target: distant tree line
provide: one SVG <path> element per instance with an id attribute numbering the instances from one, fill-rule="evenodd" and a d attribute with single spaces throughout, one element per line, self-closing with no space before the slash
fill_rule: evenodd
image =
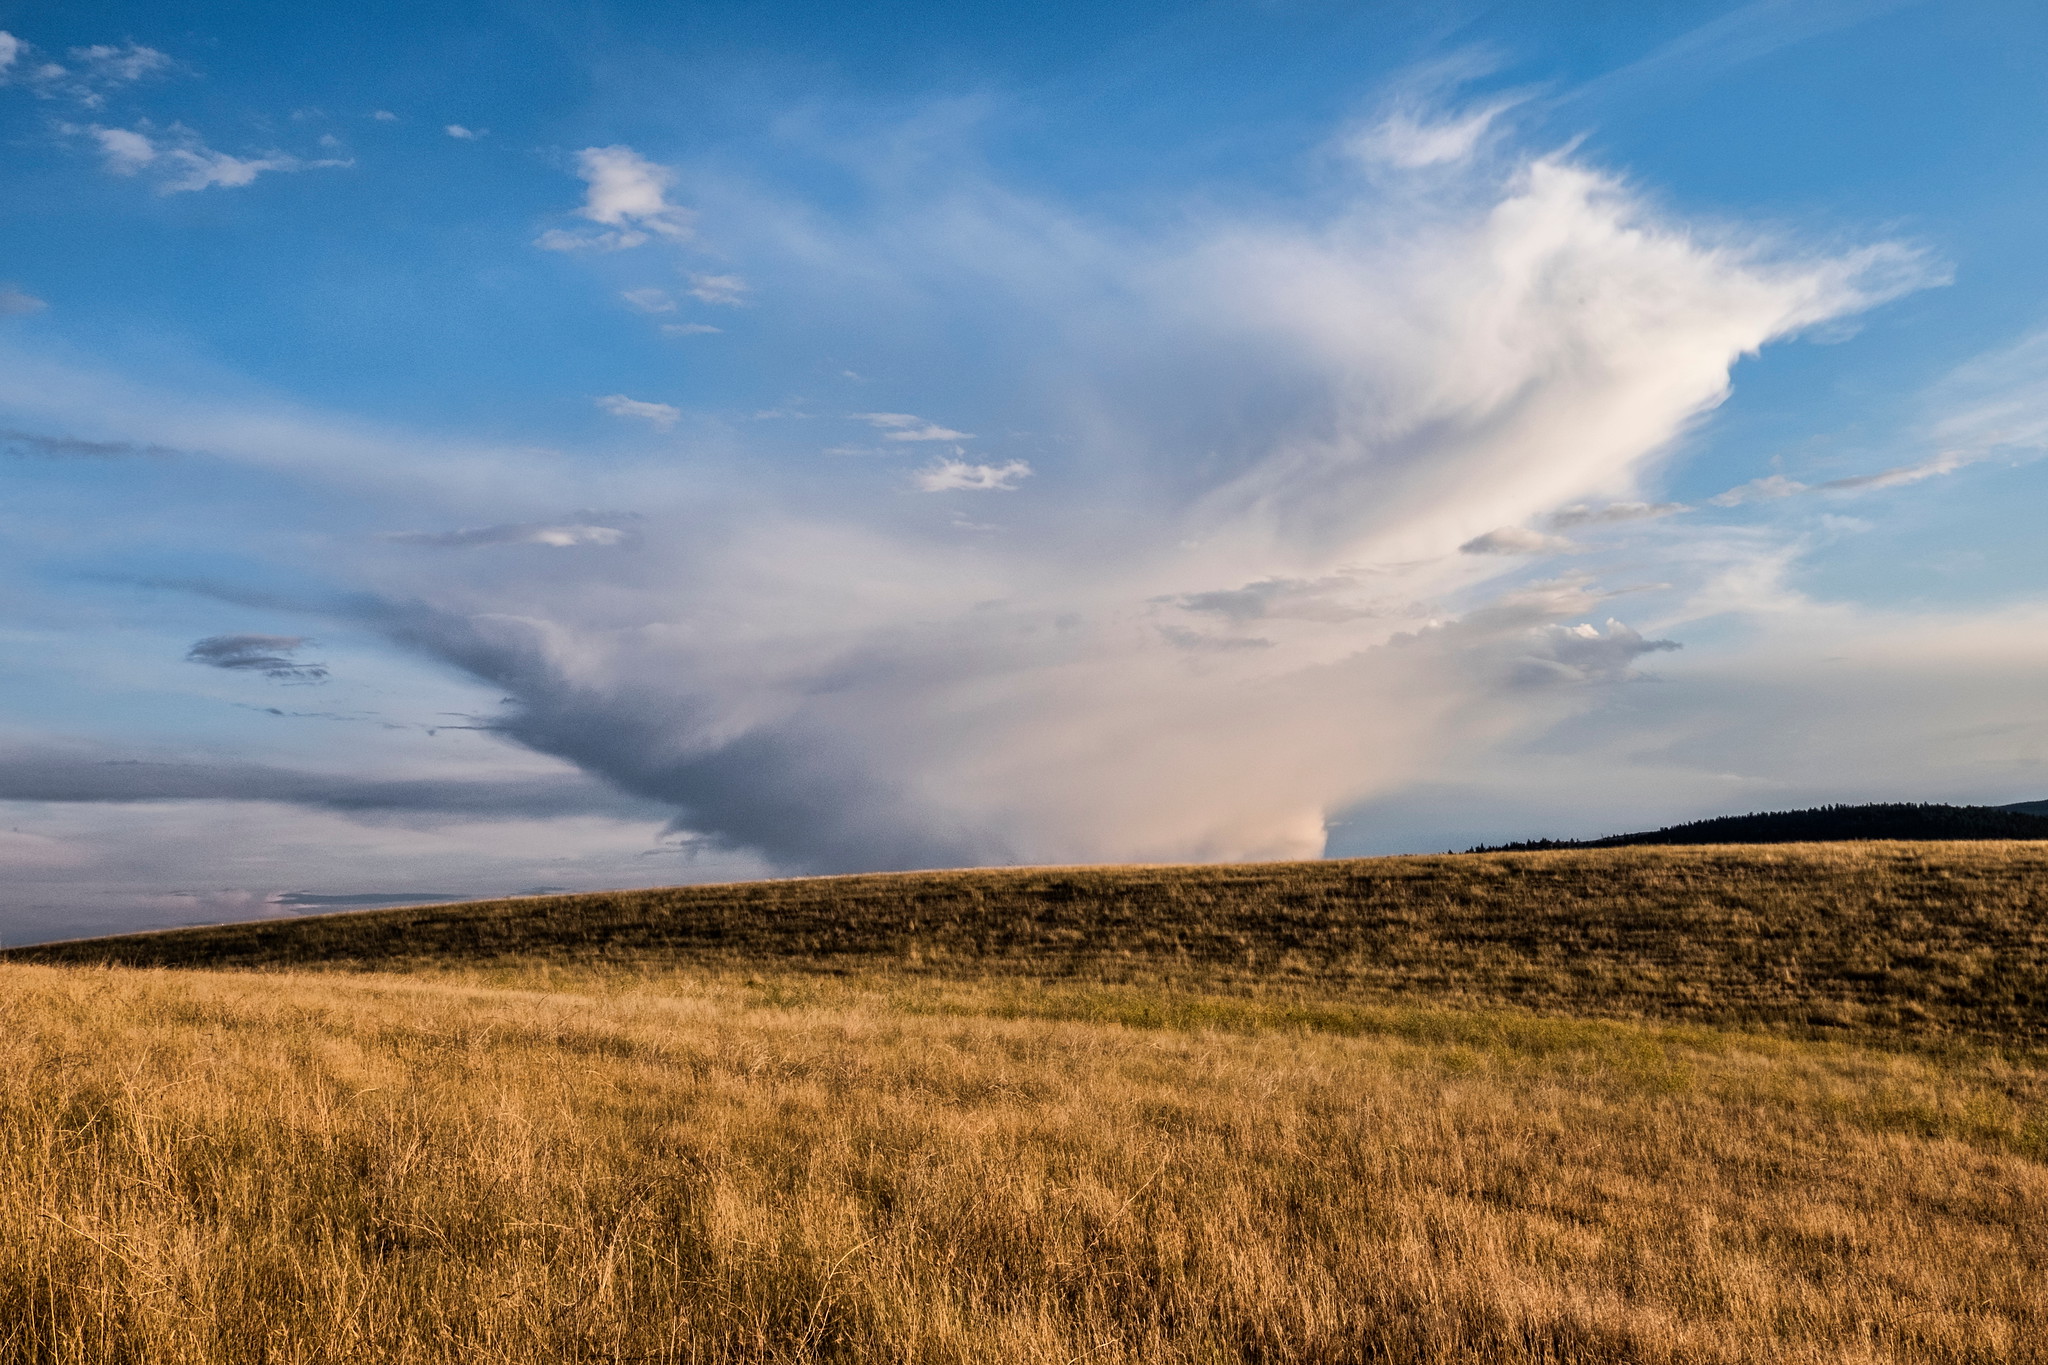
<path id="1" fill-rule="evenodd" d="M 1815 842 L 1861 840 L 2048 840 L 2048 817 L 2009 807 L 1963 806 L 1935 803 L 1880 803 L 1859 805 L 1837 804 L 1799 810 L 1717 817 L 1644 832 L 1581 840 L 1540 839 L 1471 848 L 1468 852 L 1487 852 L 1609 848 L 1634 845 Z"/>

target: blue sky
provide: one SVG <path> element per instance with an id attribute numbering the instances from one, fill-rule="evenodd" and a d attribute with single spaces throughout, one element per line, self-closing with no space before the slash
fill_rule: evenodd
<path id="1" fill-rule="evenodd" d="M 1270 2 L 1193 5 L 364 5 L 0 5 L 0 564 L 0 791 L 7 940 L 374 901 L 940 864 L 1286 857 L 1420 850 L 1838 800 L 2048 797 L 2048 571 L 2036 526 L 2048 484 L 2046 13 L 2022 3 L 1352 5 Z"/>

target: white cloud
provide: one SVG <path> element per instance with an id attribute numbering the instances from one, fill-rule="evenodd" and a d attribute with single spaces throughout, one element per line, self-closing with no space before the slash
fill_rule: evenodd
<path id="1" fill-rule="evenodd" d="M 664 403 L 635 400 L 620 393 L 598 397 L 595 401 L 598 407 L 614 416 L 648 422 L 664 430 L 673 427 L 682 415 L 680 408 Z"/>
<path id="2" fill-rule="evenodd" d="M 1406 170 L 1464 162 L 1473 156 L 1500 115 L 1522 101 L 1518 98 L 1497 101 L 1458 113 L 1419 109 L 1397 111 L 1353 139 L 1352 150 L 1364 160 L 1384 163 Z"/>
<path id="3" fill-rule="evenodd" d="M 155 75 L 172 73 L 178 65 L 163 52 L 131 42 L 117 46 L 104 44 L 70 48 L 68 55 L 70 67 L 50 60 L 30 65 L 22 61 L 32 46 L 10 33 L 0 32 L 0 84 L 22 84 L 44 99 L 69 99 L 86 108 L 102 107 L 108 92 Z"/>
<path id="4" fill-rule="evenodd" d="M 99 143 L 109 170 L 116 174 L 133 174 L 157 160 L 159 153 L 152 139 L 140 133 L 122 129 L 94 127 L 91 131 Z"/>
<path id="5" fill-rule="evenodd" d="M 98 145 L 108 173 L 129 177 L 146 172 L 155 177 L 159 194 L 196 191 L 211 187 L 239 187 L 248 185 L 266 172 L 291 172 L 313 167 L 345 166 L 352 163 L 328 158 L 309 162 L 275 151 L 257 157 L 239 158 L 210 148 L 191 129 L 175 122 L 159 132 L 146 123 L 132 130 L 94 125 L 69 131 L 88 133 Z"/>
<path id="6" fill-rule="evenodd" d="M 670 313 L 676 311 L 676 302 L 666 291 L 656 288 L 639 288 L 620 292 L 620 299 L 638 311 L 650 314 Z"/>
<path id="7" fill-rule="evenodd" d="M 588 183 L 585 205 L 576 212 L 607 231 L 551 229 L 540 234 L 536 244 L 550 250 L 622 250 L 639 246 L 657 237 L 675 243 L 691 238 L 694 215 L 690 210 L 668 203 L 666 195 L 676 179 L 673 170 L 642 158 L 628 146 L 583 148 L 577 155 L 577 175 Z"/>
<path id="8" fill-rule="evenodd" d="M 44 300 L 31 295 L 12 284 L 0 283 L 0 317 L 29 315 L 43 311 L 47 306 Z"/>
<path id="9" fill-rule="evenodd" d="M 445 126 L 444 131 L 447 136 L 453 139 L 475 141 L 489 134 L 487 129 L 471 129 L 463 125 L 451 123 Z"/>
<path id="10" fill-rule="evenodd" d="M 373 120 L 383 122 L 399 122 L 399 116 L 392 111 L 380 109 L 373 112 L 371 116 Z"/>
<path id="11" fill-rule="evenodd" d="M 692 322 L 690 323 L 680 323 L 662 324 L 660 330 L 663 335 L 672 337 L 720 334 L 724 329 L 708 324 Z"/>
<path id="12" fill-rule="evenodd" d="M 83 69 L 86 79 L 102 85 L 114 85 L 130 83 L 171 69 L 174 64 L 163 52 L 131 42 L 121 45 L 95 45 L 70 49 L 69 56 Z"/>
<path id="13" fill-rule="evenodd" d="M 689 293 L 700 300 L 717 305 L 734 306 L 744 305 L 751 288 L 741 277 L 734 275 L 691 274 Z"/>
<path id="14" fill-rule="evenodd" d="M 884 432 L 884 439 L 898 442 L 959 441 L 973 439 L 971 434 L 946 428 L 911 414 L 879 412 L 849 414 L 852 419 L 866 422 Z"/>
<path id="15" fill-rule="evenodd" d="M 1457 548 L 1564 511 L 1597 520 L 1659 509 L 1631 486 L 1726 394 L 1736 360 L 1812 324 L 1857 311 L 1913 282 L 1905 252 L 1770 254 L 1665 218 L 1618 182 L 1565 157 L 1508 167 L 1477 157 L 1323 222 L 1227 222 L 1194 240 L 1137 245 L 993 190 L 941 200 L 908 189 L 887 234 L 807 240 L 781 267 L 820 270 L 821 289 L 885 279 L 876 301 L 929 295 L 957 311 L 934 320 L 993 338 L 966 376 L 947 376 L 942 351 L 920 352 L 933 384 L 1013 374 L 1011 404 L 1061 442 L 1062 479 L 1019 504 L 1005 535 L 965 540 L 942 523 L 913 530 L 845 482 L 760 474 L 742 504 L 677 514 L 632 560 L 640 579 L 466 587 L 412 635 L 521 701 L 505 734 L 674 804 L 686 820 L 797 871 L 982 862 L 1314 856 L 1333 811 L 1582 715 L 1678 633 L 1640 620 L 1607 625 L 1612 590 L 1590 580 L 1504 588 L 1525 566 Z M 1026 469 L 952 454 L 911 475 L 939 495 L 1015 487 Z M 849 413 L 879 435 L 961 442 L 967 433 L 907 411 Z M 1003 351 L 1005 338 L 1049 336 L 1057 348 Z"/>
<path id="16" fill-rule="evenodd" d="M 1565 538 L 1547 535 L 1527 528 L 1509 526 L 1497 528 L 1465 542 L 1458 547 L 1461 553 L 1479 555 L 1529 555 L 1573 552 L 1579 547 Z"/>
<path id="17" fill-rule="evenodd" d="M 969 491 L 1012 491 L 1033 472 L 1029 464 L 1021 460 L 1012 460 L 1000 465 L 972 464 L 956 459 L 943 459 L 913 475 L 917 488 L 926 492 Z"/>
<path id="18" fill-rule="evenodd" d="M 1683 628 L 1696 603 L 1756 610 L 1721 570 L 1774 547 L 1745 528 L 1665 527 L 1692 559 L 1655 565 L 1678 586 L 1611 623 L 1614 589 L 1590 576 L 1530 585 L 1530 564 L 1456 551 L 1494 532 L 1649 502 L 1639 485 L 1726 395 L 1737 359 L 1906 287 L 1905 253 L 1763 250 L 1674 218 L 1581 161 L 1472 156 L 1388 193 L 1363 176 L 1339 211 L 1199 216 L 1181 235 L 1140 238 L 976 181 L 974 168 L 942 163 L 927 183 L 882 179 L 856 216 L 779 200 L 760 213 L 774 227 L 802 220 L 802 240 L 748 232 L 780 292 L 826 300 L 802 335 L 818 383 L 844 366 L 915 381 L 981 431 L 1033 430 L 1061 473 L 1005 506 L 1004 534 L 975 538 L 902 501 L 905 482 L 792 456 L 785 431 L 723 430 L 745 484 L 656 460 L 627 472 L 502 451 L 394 452 L 357 433 L 305 433 L 291 422 L 184 418 L 176 431 L 106 432 L 220 451 L 307 480 L 309 524 L 332 521 L 337 481 L 375 490 L 390 524 L 418 524 L 420 488 L 432 489 L 438 525 L 557 526 L 526 500 L 582 498 L 594 478 L 648 518 L 631 554 L 423 554 L 392 545 L 365 575 L 392 637 L 511 699 L 492 731 L 669 806 L 683 823 L 792 871 L 975 863 L 1315 856 L 1333 814 L 1438 773 L 1535 762 L 1539 737 L 1599 726 L 1605 705 L 1659 706 L 1627 681 L 1640 658 L 1678 675 L 1709 655 Z M 949 453 L 912 477 L 937 492 L 1014 488 L 1028 468 Z M 853 414 L 883 450 L 968 436 L 910 412 Z M 0 399 L 35 406 L 89 390 L 0 364 Z M 1639 726 L 1651 762 L 1683 734 Z M 1769 729 L 1731 683 L 1726 713 Z M 611 394 L 644 421 L 678 410 Z M 96 424 L 121 406 L 76 399 Z"/>

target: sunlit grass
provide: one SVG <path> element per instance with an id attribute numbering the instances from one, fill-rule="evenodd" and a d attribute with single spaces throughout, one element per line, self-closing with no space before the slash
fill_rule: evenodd
<path id="1" fill-rule="evenodd" d="M 1669 1025 L 1110 984 L 700 969 L 403 974 L 177 973 L 0 965 L 0 1249 L 0 1359 L 43 1362 L 468 1361 L 2022 1361 L 2048 1358 L 2048 1171 L 2042 1167 L 2048 1072 L 2028 1053 L 1974 1044 L 1939 1054 Z"/>

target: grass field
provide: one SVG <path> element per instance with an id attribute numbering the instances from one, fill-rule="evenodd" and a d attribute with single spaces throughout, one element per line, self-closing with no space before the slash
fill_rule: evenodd
<path id="1" fill-rule="evenodd" d="M 0 966 L 0 1301 L 0 1359 L 8 1362 L 587 1361 L 1237 1362 L 2048 1362 L 2048 849 L 2010 844 L 1633 850 L 1214 869 L 1071 870 L 828 880 L 363 914 L 19 950 Z"/>

